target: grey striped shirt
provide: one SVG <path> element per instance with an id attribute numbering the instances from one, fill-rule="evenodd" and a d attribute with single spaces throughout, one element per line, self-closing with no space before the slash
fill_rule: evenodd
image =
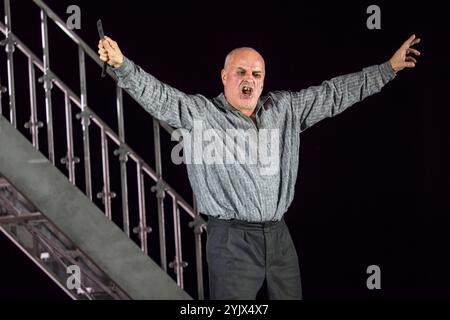
<path id="1" fill-rule="evenodd" d="M 256 124 L 227 103 L 223 93 L 211 100 L 199 94 L 192 95 L 186 94 L 156 79 L 125 57 L 123 65 L 114 71 L 118 78 L 118 85 L 126 90 L 153 116 L 176 128 L 184 128 L 188 132 L 195 132 L 195 126 L 201 125 L 202 130 L 214 129 L 218 137 L 225 137 L 230 129 L 243 133 L 253 130 L 258 133 L 263 129 L 276 133 L 279 143 L 275 162 L 279 168 L 270 174 L 262 174 L 260 162 L 255 163 L 187 163 L 188 177 L 197 200 L 200 212 L 223 219 L 237 219 L 255 222 L 280 220 L 288 209 L 294 197 L 299 160 L 300 133 L 324 118 L 331 117 L 340 113 L 350 106 L 368 96 L 379 92 L 384 85 L 395 77 L 395 73 L 388 62 L 364 68 L 362 71 L 334 78 L 319 85 L 298 91 L 275 91 L 259 98 L 256 115 Z M 205 147 L 208 143 L 202 142 Z"/>

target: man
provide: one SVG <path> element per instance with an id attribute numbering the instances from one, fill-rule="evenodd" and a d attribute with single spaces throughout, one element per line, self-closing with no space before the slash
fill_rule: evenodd
<path id="1" fill-rule="evenodd" d="M 249 132 L 261 132 L 269 129 L 273 140 L 261 142 L 259 137 L 250 141 L 259 148 L 268 147 L 277 165 L 276 170 L 263 171 L 265 167 L 260 158 L 254 163 L 245 162 L 193 163 L 187 165 L 189 179 L 199 204 L 200 211 L 208 216 L 208 234 L 206 251 L 209 273 L 210 299 L 254 299 L 266 278 L 269 299 L 301 299 L 302 295 L 297 254 L 283 217 L 293 199 L 299 158 L 300 133 L 324 118 L 338 114 L 353 104 L 377 92 L 401 70 L 415 67 L 416 60 L 412 55 L 421 55 L 414 47 L 420 40 L 413 35 L 397 50 L 390 60 L 382 64 L 368 67 L 359 72 L 338 77 L 298 92 L 284 91 L 271 92 L 261 98 L 265 75 L 265 65 L 263 57 L 253 48 L 238 48 L 228 53 L 221 76 L 225 92 L 212 100 L 200 95 L 188 95 L 159 81 L 124 56 L 115 41 L 107 37 L 98 43 L 100 59 L 109 62 L 118 78 L 118 84 L 129 92 L 150 114 L 174 127 L 194 132 L 201 126 L 202 130 L 215 130 L 219 139 L 228 141 L 229 130 L 233 130 L 237 137 L 245 140 Z M 225 151 L 231 152 L 232 148 L 226 145 Z M 249 149 L 245 146 L 241 151 Z"/>

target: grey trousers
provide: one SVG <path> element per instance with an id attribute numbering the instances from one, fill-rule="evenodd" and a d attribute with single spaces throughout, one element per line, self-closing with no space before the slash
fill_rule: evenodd
<path id="1" fill-rule="evenodd" d="M 222 220 L 209 216 L 207 227 L 207 239 L 206 252 L 209 274 L 210 299 L 219 300 L 254 300 L 265 279 L 266 279 L 268 299 L 302 299 L 300 274 L 297 254 L 288 229 L 283 219 L 277 222 L 254 223 L 237 220 Z"/>

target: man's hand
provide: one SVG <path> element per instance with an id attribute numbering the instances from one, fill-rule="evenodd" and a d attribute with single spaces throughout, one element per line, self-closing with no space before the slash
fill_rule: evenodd
<path id="1" fill-rule="evenodd" d="M 420 38 L 416 38 L 413 34 L 409 39 L 404 42 L 402 46 L 398 49 L 389 61 L 394 71 L 397 72 L 406 68 L 414 68 L 417 62 L 415 58 L 411 54 L 418 56 L 422 53 L 417 50 L 411 47 L 420 42 Z"/>
<path id="2" fill-rule="evenodd" d="M 100 59 L 107 62 L 111 67 L 117 68 L 121 66 L 123 62 L 124 57 L 119 47 L 116 42 L 109 37 L 105 36 L 105 38 L 99 41 L 98 47 L 99 49 L 98 51 Z"/>

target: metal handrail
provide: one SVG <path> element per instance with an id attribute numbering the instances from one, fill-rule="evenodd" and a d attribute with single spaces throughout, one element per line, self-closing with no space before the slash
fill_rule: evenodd
<path id="1" fill-rule="evenodd" d="M 46 16 L 53 20 L 57 26 L 69 36 L 85 53 L 101 67 L 102 67 L 103 63 L 98 57 L 98 55 L 90 48 L 88 44 L 81 39 L 73 30 L 67 28 L 66 23 L 62 19 L 58 17 L 56 13 L 51 10 L 43 1 L 39 0 L 32 0 L 36 5 L 45 12 Z M 114 73 L 109 69 L 107 70 L 108 75 L 115 79 L 117 79 Z"/>
<path id="2" fill-rule="evenodd" d="M 177 199 L 178 204 L 194 219 L 196 215 L 194 209 L 165 181 L 161 178 L 160 182 L 169 195 Z M 34 65 L 38 67 L 41 71 L 45 71 L 43 65 L 40 59 L 13 33 L 10 33 L 11 37 L 15 40 L 17 48 L 29 58 L 31 59 Z M 73 103 L 81 109 L 81 102 L 79 97 L 56 75 L 51 70 L 50 75 L 54 83 L 61 91 L 65 92 Z M 119 136 L 90 108 L 86 108 L 88 109 L 92 119 L 100 128 L 104 128 L 105 132 L 112 141 L 119 145 L 121 144 Z M 157 174 L 131 147 L 125 143 L 124 146 L 126 148 L 129 155 L 135 162 L 141 162 L 144 170 L 156 182 L 158 181 Z M 166 131 L 174 129 L 166 124 L 164 125 L 161 121 L 157 120 Z M 0 31 L 5 34 L 5 25 L 0 21 Z"/>
<path id="3" fill-rule="evenodd" d="M 103 179 L 104 184 L 103 189 L 97 196 L 103 200 L 106 216 L 111 219 L 111 200 L 115 195 L 109 188 L 108 138 L 119 147 L 113 153 L 119 156 L 121 175 L 123 222 L 124 232 L 130 237 L 128 211 L 128 188 L 126 166 L 126 162 L 129 157 L 135 162 L 138 176 L 139 210 L 139 226 L 133 230 L 139 235 L 142 250 L 147 253 L 147 233 L 152 229 L 147 226 L 145 215 L 145 191 L 143 185 L 144 173 L 157 183 L 152 189 L 156 193 L 158 210 L 161 268 L 167 272 L 164 209 L 163 199 L 166 192 L 172 198 L 173 206 L 175 253 L 175 260 L 169 264 L 175 270 L 178 285 L 183 289 L 183 268 L 187 265 L 182 259 L 179 208 L 183 209 L 194 220 L 188 224 L 194 229 L 195 237 L 196 267 L 197 271 L 197 287 L 199 299 L 204 299 L 201 233 L 206 228 L 206 224 L 196 209 L 194 196 L 194 210 L 162 177 L 162 173 L 159 126 L 161 126 L 170 134 L 174 132 L 173 128 L 163 122 L 153 119 L 155 149 L 156 171 L 149 165 L 134 151 L 125 142 L 125 134 L 123 124 L 123 112 L 122 89 L 116 85 L 116 99 L 119 122 L 119 134 L 117 134 L 89 108 L 87 102 L 85 60 L 85 53 L 101 67 L 103 63 L 96 54 L 82 39 L 66 26 L 64 22 L 41 0 L 32 0 L 41 10 L 41 28 L 43 44 L 43 62 L 11 31 L 9 0 L 5 0 L 5 24 L 0 22 L 0 31 L 6 35 L 5 43 L 8 60 L 8 84 L 10 100 L 11 121 L 15 121 L 15 104 L 11 104 L 14 100 L 14 74 L 9 71 L 13 69 L 13 54 L 15 46 L 28 57 L 30 93 L 31 119 L 25 126 L 30 129 L 34 146 L 39 150 L 38 129 L 43 125 L 37 119 L 35 87 L 35 77 L 34 66 L 38 67 L 44 75 L 41 79 L 44 85 L 46 104 L 48 142 L 49 148 L 49 159 L 54 163 L 51 91 L 54 85 L 64 93 L 65 99 L 67 147 L 67 156 L 63 160 L 69 172 L 69 180 L 75 185 L 75 165 L 79 160 L 73 153 L 72 103 L 81 109 L 81 113 L 77 114 L 77 118 L 81 120 L 83 128 L 83 139 L 86 185 L 86 194 L 92 201 L 89 136 L 89 130 L 90 120 L 100 128 L 101 132 Z M 50 69 L 49 49 L 47 31 L 47 18 L 49 18 L 77 44 L 80 68 L 80 83 L 81 99 Z M 113 80 L 117 81 L 115 74 L 108 68 L 107 73 Z"/>
<path id="4" fill-rule="evenodd" d="M 51 18 L 61 30 L 65 32 L 89 57 L 96 62 L 99 67 L 103 67 L 103 61 L 99 59 L 98 55 L 73 31 L 66 26 L 64 21 L 57 16 L 43 1 L 39 0 L 33 0 L 33 2 L 43 10 L 49 18 Z M 167 124 L 161 121 L 157 120 L 160 124 L 169 134 L 173 133 L 174 129 Z M 117 82 L 117 76 L 107 67 L 107 74 L 111 77 Z"/>

